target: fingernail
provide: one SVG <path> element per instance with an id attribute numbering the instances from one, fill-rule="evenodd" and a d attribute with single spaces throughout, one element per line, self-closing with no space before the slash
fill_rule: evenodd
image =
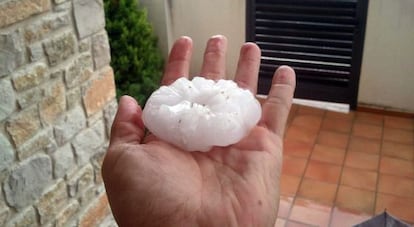
<path id="1" fill-rule="evenodd" d="M 184 43 L 192 43 L 192 41 L 191 37 L 187 36 L 182 36 L 177 40 Z"/>
<path id="2" fill-rule="evenodd" d="M 192 40 L 191 37 L 187 36 L 181 36 L 180 39 L 191 40 Z"/>
<path id="3" fill-rule="evenodd" d="M 209 39 L 226 39 L 226 37 L 224 35 L 218 34 L 213 36 Z"/>
<path id="4" fill-rule="evenodd" d="M 216 35 L 214 36 L 213 36 L 208 40 L 207 47 L 209 51 L 218 49 L 220 50 L 224 48 L 225 50 L 227 45 L 227 40 L 225 36 L 221 35 Z"/>
<path id="5" fill-rule="evenodd" d="M 256 51 L 256 47 L 258 46 L 254 43 L 249 42 L 245 43 L 244 43 L 241 48 L 240 54 L 245 54 L 251 51 Z M 258 48 L 257 49 L 259 49 L 259 54 L 260 52 L 260 48 Z"/>
<path id="6" fill-rule="evenodd" d="M 290 67 L 285 65 L 281 65 L 276 71 L 276 78 L 275 78 L 277 83 L 287 83 L 289 81 L 289 77 L 292 75 L 296 75 L 295 74 L 294 70 Z"/>

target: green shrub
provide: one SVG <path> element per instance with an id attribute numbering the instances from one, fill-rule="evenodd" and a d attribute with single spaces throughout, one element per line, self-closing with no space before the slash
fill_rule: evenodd
<path id="1" fill-rule="evenodd" d="M 115 81 L 117 88 L 117 96 L 119 97 L 126 94 L 136 98 L 141 105 L 144 105 L 146 100 L 153 91 L 159 86 L 159 82 L 162 74 L 163 62 L 161 53 L 157 46 L 157 39 L 153 32 L 152 27 L 147 20 L 147 14 L 145 10 L 139 7 L 136 0 L 104 0 L 104 4 L 106 17 L 106 28 L 108 33 L 111 50 L 111 66 L 113 67 L 115 75 Z"/>

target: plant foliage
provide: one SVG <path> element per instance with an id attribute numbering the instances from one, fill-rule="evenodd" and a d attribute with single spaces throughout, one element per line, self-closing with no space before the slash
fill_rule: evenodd
<path id="1" fill-rule="evenodd" d="M 157 40 L 152 28 L 147 19 L 147 14 L 145 9 L 139 7 L 137 0 L 104 0 L 104 5 L 106 17 L 106 29 L 108 33 L 111 50 L 111 66 L 113 67 L 115 75 L 115 80 L 117 87 L 117 96 L 119 97 L 126 94 L 136 98 L 141 105 L 145 104 L 146 100 L 153 91 L 159 86 L 159 82 L 162 74 L 163 60 L 161 53 L 157 46 Z"/>

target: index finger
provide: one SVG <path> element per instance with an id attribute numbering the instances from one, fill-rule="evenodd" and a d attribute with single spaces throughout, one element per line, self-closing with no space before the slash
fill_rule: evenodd
<path id="1" fill-rule="evenodd" d="M 295 74 L 294 70 L 290 67 L 286 66 L 280 66 L 276 71 L 273 78 L 272 83 L 271 89 L 266 100 L 263 105 L 263 109 L 262 118 L 259 124 L 263 125 L 271 131 L 282 138 L 283 138 L 286 123 L 289 113 L 293 98 L 296 82 Z"/>
<path id="2" fill-rule="evenodd" d="M 258 75 L 260 66 L 260 62 L 261 52 L 260 48 L 254 43 L 245 43 L 242 47 L 240 51 L 240 55 L 238 63 L 235 77 L 235 81 L 238 85 L 240 87 L 248 89 L 254 94 L 256 94 L 257 88 Z"/>
<path id="3" fill-rule="evenodd" d="M 210 38 L 207 43 L 204 54 L 202 67 L 200 75 L 208 79 L 216 80 L 224 78 L 225 74 L 226 55 L 227 47 L 227 38 L 221 35 L 217 35 Z"/>
<path id="4" fill-rule="evenodd" d="M 192 52 L 193 43 L 190 37 L 183 36 L 178 39 L 174 44 L 169 55 L 168 61 L 165 70 L 163 78 L 161 82 L 162 85 L 168 85 L 172 83 L 177 79 L 181 77 L 188 77 Z"/>

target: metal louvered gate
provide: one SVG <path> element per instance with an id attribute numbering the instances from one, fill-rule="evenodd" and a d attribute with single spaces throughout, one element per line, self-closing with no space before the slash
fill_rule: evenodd
<path id="1" fill-rule="evenodd" d="M 246 27 L 246 40 L 257 43 L 262 50 L 262 55 L 258 89 L 260 94 L 267 94 L 270 88 L 272 76 L 276 68 L 281 65 L 290 65 L 295 69 L 297 76 L 297 87 L 294 97 L 344 103 L 350 104 L 352 109 L 356 109 L 359 78 L 362 56 L 366 18 L 368 5 L 368 0 L 247 0 L 246 9 L 247 16 Z"/>

